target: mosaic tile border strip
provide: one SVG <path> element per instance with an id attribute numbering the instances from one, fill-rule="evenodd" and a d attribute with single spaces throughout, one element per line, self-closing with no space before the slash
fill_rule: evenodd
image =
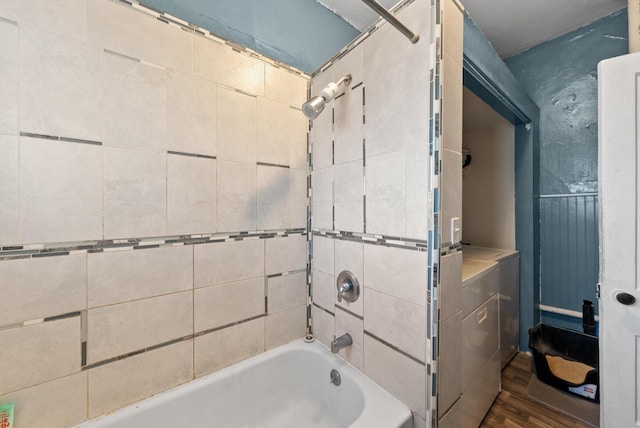
<path id="1" fill-rule="evenodd" d="M 252 239 L 266 239 L 278 237 L 297 236 L 307 236 L 307 230 L 302 228 L 266 231 L 251 231 L 231 232 L 154 237 L 115 239 L 69 242 L 0 246 L 0 261 L 7 260 L 55 256 L 78 255 L 105 252 L 133 250 L 147 249 L 171 246 L 196 245 L 210 243 L 247 240 Z"/>
<path id="2" fill-rule="evenodd" d="M 408 238 L 394 237 L 389 236 L 363 233 L 342 231 L 317 229 L 313 228 L 311 234 L 314 236 L 327 237 L 327 238 L 360 242 L 367 244 L 379 245 L 423 252 L 428 252 L 428 241 Z"/>

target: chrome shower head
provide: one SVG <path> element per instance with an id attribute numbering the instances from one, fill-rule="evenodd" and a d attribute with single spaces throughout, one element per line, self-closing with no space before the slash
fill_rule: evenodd
<path id="1" fill-rule="evenodd" d="M 340 91 L 340 86 L 344 84 L 347 88 L 350 84 L 352 78 L 350 74 L 341 79 L 336 83 L 330 83 L 324 88 L 322 90 L 319 95 L 311 98 L 301 106 L 304 114 L 308 119 L 313 120 L 317 118 L 321 114 L 324 109 L 326 104 L 335 98 Z"/>

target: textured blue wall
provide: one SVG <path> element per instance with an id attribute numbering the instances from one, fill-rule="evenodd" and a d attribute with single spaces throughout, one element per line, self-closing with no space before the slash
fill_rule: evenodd
<path id="1" fill-rule="evenodd" d="M 540 192 L 541 240 L 540 244 L 541 276 L 541 304 L 580 311 L 583 299 L 595 301 L 595 287 L 598 271 L 597 198 L 594 194 L 597 190 L 597 63 L 603 59 L 626 54 L 628 49 L 627 10 L 625 9 L 593 23 L 507 59 L 506 64 L 540 108 Z M 573 321 L 576 329 L 581 330 L 581 320 L 568 318 L 542 313 L 542 321 L 565 327 Z"/>
<path id="2" fill-rule="evenodd" d="M 558 194 L 588 192 L 597 192 L 597 63 L 604 59 L 625 54 L 628 50 L 627 13 L 625 9 L 593 23 L 507 59 L 506 64 L 540 108 L 540 137 L 541 157 L 540 194 Z"/>
<path id="3" fill-rule="evenodd" d="M 222 37 L 250 48 L 269 57 L 311 73 L 359 34 L 357 30 L 341 18 L 322 6 L 314 0 L 171 0 L 142 0 L 141 3 L 154 9 L 165 12 L 206 29 Z"/>

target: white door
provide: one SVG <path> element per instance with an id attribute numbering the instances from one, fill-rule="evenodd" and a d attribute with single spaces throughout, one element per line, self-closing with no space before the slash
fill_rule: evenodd
<path id="1" fill-rule="evenodd" d="M 639 253 L 640 235 L 639 160 L 638 137 L 640 129 L 640 54 L 631 54 L 601 62 L 598 67 L 599 96 L 599 167 L 600 253 L 600 279 L 601 287 L 600 310 L 600 351 L 601 427 L 616 428 L 640 426 L 640 320 Z"/>

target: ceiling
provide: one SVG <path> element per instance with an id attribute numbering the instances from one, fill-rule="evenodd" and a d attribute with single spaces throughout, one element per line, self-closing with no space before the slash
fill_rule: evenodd
<path id="1" fill-rule="evenodd" d="M 506 58 L 592 22 L 627 6 L 627 0 L 474 0 L 461 0 L 466 9 L 501 57 Z M 377 15 L 360 0 L 316 0 L 320 3 L 340 16 L 362 32 L 377 19 Z M 399 1 L 398 0 L 378 0 L 388 9 Z"/>

